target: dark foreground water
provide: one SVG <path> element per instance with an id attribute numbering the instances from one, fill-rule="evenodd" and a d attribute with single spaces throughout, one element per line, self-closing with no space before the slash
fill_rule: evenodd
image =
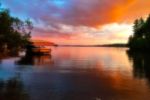
<path id="1" fill-rule="evenodd" d="M 53 48 L 51 56 L 29 56 L 6 58 L 0 60 L 0 100 L 150 100 L 150 64 L 149 55 L 137 54 L 133 54 L 127 53 L 125 48 L 98 48 L 94 47 L 89 48 L 85 47 L 60 47 L 56 48 Z"/>

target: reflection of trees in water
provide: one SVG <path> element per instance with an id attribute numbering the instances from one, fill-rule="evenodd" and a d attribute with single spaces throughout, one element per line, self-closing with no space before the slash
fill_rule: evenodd
<path id="1" fill-rule="evenodd" d="M 8 80 L 4 81 L 5 80 L 0 80 L 0 100 L 29 100 L 29 96 L 24 89 L 23 83 L 22 82 L 20 78 L 19 77 L 16 77 L 12 78 Z"/>
<path id="2" fill-rule="evenodd" d="M 20 60 L 16 62 L 16 64 L 23 65 L 34 65 L 34 56 L 29 55 L 25 55 L 25 56 L 20 59 Z"/>
<path id="3" fill-rule="evenodd" d="M 149 81 L 150 83 L 150 59 L 149 54 L 145 53 L 134 52 L 128 51 L 127 53 L 130 59 L 133 63 L 133 72 L 135 77 L 140 78 L 147 78 Z"/>
<path id="4" fill-rule="evenodd" d="M 36 56 L 30 55 L 25 55 L 25 56 L 20 59 L 20 60 L 16 62 L 16 64 L 23 65 L 39 65 L 50 64 L 54 63 L 52 61 L 51 55 L 40 55 Z"/>

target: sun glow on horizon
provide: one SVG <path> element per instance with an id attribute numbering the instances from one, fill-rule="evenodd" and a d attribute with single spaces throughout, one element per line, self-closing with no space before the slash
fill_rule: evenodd
<path id="1" fill-rule="evenodd" d="M 60 29 L 59 28 L 61 34 L 59 34 L 59 36 L 50 36 L 46 35 L 49 33 L 43 34 L 43 37 L 39 32 L 40 35 L 36 37 L 33 38 L 35 39 L 46 40 L 55 42 L 59 44 L 76 44 L 74 45 L 81 44 L 85 44 L 83 45 L 90 44 L 92 45 L 97 44 L 116 43 L 127 43 L 128 37 L 133 34 L 132 29 L 132 24 L 125 24 L 127 23 L 122 24 L 114 23 L 110 23 L 112 24 L 107 24 L 99 27 L 99 28 L 88 27 L 78 26 L 74 27 L 70 26 L 62 25 Z M 48 30 L 44 30 L 48 32 L 50 31 Z M 75 36 L 74 34 L 75 32 L 76 34 Z M 60 35 L 61 35 L 63 36 L 60 37 Z M 71 36 L 72 33 L 73 35 Z"/>

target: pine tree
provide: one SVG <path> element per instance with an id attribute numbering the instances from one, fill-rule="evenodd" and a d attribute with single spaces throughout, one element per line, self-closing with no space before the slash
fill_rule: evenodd
<path id="1" fill-rule="evenodd" d="M 129 44 L 130 49 L 143 50 L 147 50 L 145 49 L 150 50 L 150 14 L 147 19 L 146 20 L 145 22 L 143 19 L 144 18 L 137 19 L 135 20 L 133 28 L 134 33 L 132 37 L 131 35 L 129 38 L 128 46 Z"/>

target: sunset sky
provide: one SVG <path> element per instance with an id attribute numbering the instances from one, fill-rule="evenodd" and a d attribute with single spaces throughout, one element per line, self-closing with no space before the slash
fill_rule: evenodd
<path id="1" fill-rule="evenodd" d="M 146 18 L 150 12 L 150 0 L 0 0 L 1 4 L 2 2 L 2 7 L 9 8 L 11 12 L 11 15 L 14 16 L 21 18 L 23 20 L 29 18 L 33 21 L 34 27 L 34 29 L 32 33 L 32 38 L 34 39 L 52 41 L 58 44 L 96 44 L 119 43 L 126 43 L 128 38 L 132 33 L 132 29 L 133 23 L 134 20 L 141 17 Z"/>

